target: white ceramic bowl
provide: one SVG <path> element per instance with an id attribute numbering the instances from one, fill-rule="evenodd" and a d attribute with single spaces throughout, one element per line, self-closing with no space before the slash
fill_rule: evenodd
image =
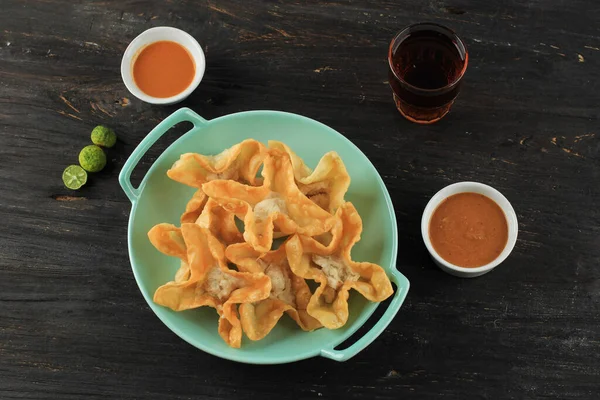
<path id="1" fill-rule="evenodd" d="M 132 95 L 145 102 L 153 104 L 162 104 L 164 105 L 177 103 L 185 99 L 197 88 L 205 72 L 206 62 L 204 53 L 198 42 L 189 34 L 179 29 L 171 27 L 154 27 L 143 32 L 132 41 L 127 48 L 124 53 L 121 64 L 121 73 L 123 81 Z M 140 49 L 148 45 L 158 41 L 171 41 L 176 42 L 185 47 L 193 58 L 195 65 L 195 75 L 191 84 L 182 92 L 174 96 L 166 98 L 159 98 L 148 95 L 141 91 L 134 81 L 132 73 L 134 61 Z"/>
<path id="2" fill-rule="evenodd" d="M 517 239 L 518 233 L 518 223 L 516 214 L 510 203 L 499 191 L 485 184 L 474 182 L 461 182 L 447 186 L 435 194 L 428 203 L 423 213 L 421 224 L 421 229 L 423 240 L 434 262 L 444 271 L 459 277 L 475 277 L 480 276 L 492 270 L 506 259 L 513 249 Z M 505 215 L 508 227 L 508 239 L 505 247 L 499 256 L 491 262 L 485 265 L 474 268 L 466 268 L 455 265 L 443 259 L 434 249 L 429 236 L 429 226 L 432 215 L 441 202 L 453 195 L 465 192 L 470 192 L 482 194 L 494 201 L 501 208 Z"/>

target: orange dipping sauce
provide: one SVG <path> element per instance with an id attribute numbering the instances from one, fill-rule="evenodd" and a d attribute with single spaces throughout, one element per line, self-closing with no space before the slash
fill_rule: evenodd
<path id="1" fill-rule="evenodd" d="M 491 199 L 481 194 L 475 193 L 460 193 L 449 197 L 438 206 L 431 217 L 429 225 L 429 236 L 434 249 L 444 260 L 461 267 L 474 268 L 488 264 L 498 257 L 506 246 L 508 239 L 508 226 L 505 214 L 499 206 Z"/>
<path id="2" fill-rule="evenodd" d="M 136 84 L 145 94 L 158 98 L 166 98 L 174 96 L 184 91 L 192 83 L 195 73 L 195 64 L 191 55 L 185 47 L 173 41 L 159 41 L 150 44 L 142 48 L 134 59 L 133 70 L 133 77 Z"/>

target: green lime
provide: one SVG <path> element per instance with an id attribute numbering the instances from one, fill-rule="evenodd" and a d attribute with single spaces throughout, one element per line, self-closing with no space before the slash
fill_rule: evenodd
<path id="1" fill-rule="evenodd" d="M 114 146 L 117 138 L 115 132 L 111 129 L 103 125 L 99 125 L 93 129 L 91 135 L 91 139 L 94 144 L 102 147 L 109 148 Z"/>
<path id="2" fill-rule="evenodd" d="M 87 174 L 85 170 L 81 167 L 77 165 L 69 165 L 64 171 L 62 177 L 64 183 L 67 188 L 75 190 L 81 188 L 87 181 Z"/>
<path id="3" fill-rule="evenodd" d="M 95 145 L 88 145 L 82 149 L 79 155 L 79 162 L 81 166 L 84 169 L 89 172 L 98 172 L 102 170 L 106 164 L 107 160 L 105 154 L 101 148 Z"/>

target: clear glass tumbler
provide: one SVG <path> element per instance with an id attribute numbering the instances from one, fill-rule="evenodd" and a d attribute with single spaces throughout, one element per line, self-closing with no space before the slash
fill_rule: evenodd
<path id="1" fill-rule="evenodd" d="M 389 82 L 394 94 L 394 100 L 399 111 L 404 117 L 413 122 L 421 124 L 430 124 L 438 121 L 444 117 L 449 111 L 460 90 L 461 82 L 468 65 L 468 52 L 464 43 L 452 30 L 441 25 L 433 23 L 419 23 L 405 28 L 395 36 L 390 45 L 388 53 L 389 71 Z"/>

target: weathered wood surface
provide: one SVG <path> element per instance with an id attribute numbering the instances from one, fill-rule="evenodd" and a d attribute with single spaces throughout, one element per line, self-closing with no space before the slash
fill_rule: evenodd
<path id="1" fill-rule="evenodd" d="M 561 1 L 348 1 L 309 3 L 274 1 L 35 1 L 1 0 L 0 5 L 0 315 L 0 399 L 49 399 L 310 398 L 519 399 L 534 398 L 597 399 L 600 394 L 600 127 L 598 123 L 600 96 L 600 9 L 593 0 Z M 315 118 L 339 130 L 363 150 L 380 171 L 392 195 L 399 221 L 399 269 L 412 281 L 412 288 L 400 313 L 376 342 L 346 364 L 317 359 L 272 368 L 226 362 L 194 349 L 170 332 L 150 311 L 138 291 L 129 266 L 126 244 L 127 221 L 130 205 L 117 182 L 117 173 L 134 147 L 154 125 L 177 108 L 145 105 L 128 94 L 119 76 L 120 58 L 129 41 L 146 28 L 162 25 L 177 26 L 195 36 L 207 52 L 207 73 L 198 90 L 184 104 L 207 118 L 250 109 L 281 109 Z M 444 185 L 461 180 L 481 181 L 497 187 L 511 200 L 519 215 L 520 237 L 514 252 L 501 268 L 482 278 L 464 281 L 445 274 L 433 266 L 420 239 L 419 220 L 428 198 Z M 395 111 L 387 82 L 386 53 L 389 40 L 402 26 L 422 20 L 438 21 L 455 29 L 468 43 L 471 59 L 463 90 L 451 114 L 440 123 L 425 128 L 408 123 Z M 110 166 L 79 193 L 64 189 L 59 175 L 88 141 L 89 130 L 100 122 L 114 127 L 122 139 L 110 154 Z M 157 144 L 143 162 L 137 178 L 178 134 L 174 132 Z"/>

